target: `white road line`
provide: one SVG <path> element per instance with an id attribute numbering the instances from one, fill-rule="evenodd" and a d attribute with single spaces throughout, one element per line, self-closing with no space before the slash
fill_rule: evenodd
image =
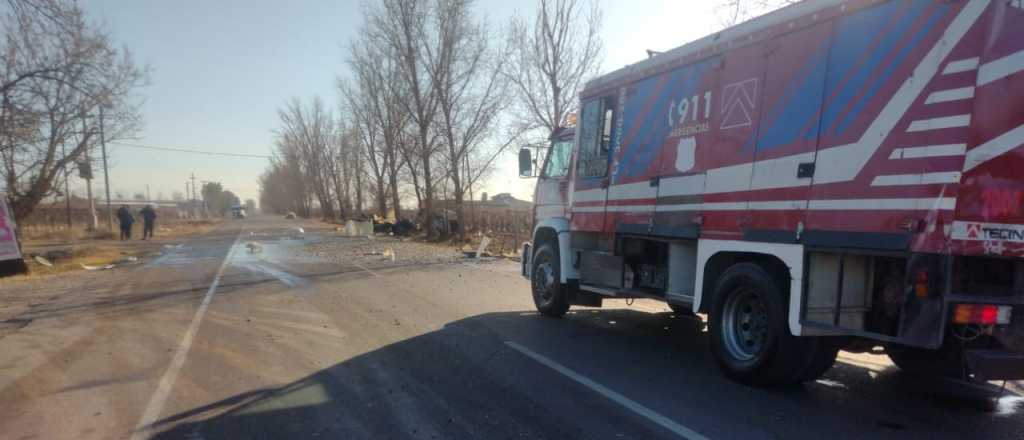
<path id="1" fill-rule="evenodd" d="M 926 105 L 931 104 L 969 99 L 974 97 L 975 88 L 971 86 L 966 87 L 944 90 L 937 91 L 930 94 L 927 98 L 925 102 Z"/>
<path id="2" fill-rule="evenodd" d="M 965 154 L 967 145 L 962 143 L 960 144 L 952 144 L 934 145 L 915 147 L 898 148 L 893 151 L 889 158 L 890 160 L 905 159 L 934 157 L 953 156 L 961 156 Z"/>
<path id="3" fill-rule="evenodd" d="M 568 368 L 521 345 L 511 341 L 505 341 L 506 345 L 584 386 L 623 406 L 637 414 L 663 427 L 684 438 L 696 440 L 707 440 L 704 436 L 689 428 L 679 424 L 668 418 L 592 380 L 575 372 Z"/>
<path id="4" fill-rule="evenodd" d="M 965 114 L 963 115 L 958 115 L 919 120 L 912 121 L 906 132 L 916 132 L 941 129 L 963 127 L 969 126 L 971 121 L 971 114 Z"/>
<path id="5" fill-rule="evenodd" d="M 215 276 L 211 285 L 203 299 L 183 337 L 179 346 L 173 357 L 169 366 L 160 380 L 156 390 L 147 405 L 131 437 L 132 440 L 140 440 L 149 438 L 151 426 L 160 415 L 173 387 L 177 377 L 185 361 L 198 329 L 220 281 L 221 276 L 229 263 L 234 249 L 242 232 L 243 227 L 236 236 Z"/>
<path id="6" fill-rule="evenodd" d="M 362 265 L 353 262 L 352 265 L 370 274 L 375 277 L 380 277 L 382 276 L 378 273 Z"/>
<path id="7" fill-rule="evenodd" d="M 944 75 L 958 73 L 977 69 L 979 64 L 979 58 L 976 57 L 953 61 L 948 63 L 942 73 Z"/>

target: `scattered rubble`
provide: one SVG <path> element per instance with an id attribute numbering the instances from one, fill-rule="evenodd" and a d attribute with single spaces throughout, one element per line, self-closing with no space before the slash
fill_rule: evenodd
<path id="1" fill-rule="evenodd" d="M 356 264 L 368 266 L 380 266 L 448 263 L 457 261 L 463 258 L 461 252 L 448 246 L 421 242 L 391 236 L 377 235 L 371 239 L 366 237 L 350 237 L 328 236 L 302 247 L 302 252 L 343 264 Z"/>

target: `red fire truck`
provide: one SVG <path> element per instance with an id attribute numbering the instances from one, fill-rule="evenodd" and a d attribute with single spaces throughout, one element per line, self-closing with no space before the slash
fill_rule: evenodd
<path id="1" fill-rule="evenodd" d="M 573 305 L 600 306 L 603 298 L 653 298 L 665 301 L 679 314 L 707 314 L 712 351 L 725 374 L 744 383 L 767 385 L 816 379 L 833 364 L 838 350 L 884 350 L 903 370 L 975 380 L 1024 379 L 1024 139 L 1024 6 L 1021 1 L 822 0 L 801 2 L 594 79 L 581 92 L 577 127 L 556 131 L 543 162 L 526 149 L 520 152 L 520 173 L 537 176 L 533 241 L 524 245 L 523 275 L 530 279 L 536 308 L 545 315 L 560 317 Z"/>

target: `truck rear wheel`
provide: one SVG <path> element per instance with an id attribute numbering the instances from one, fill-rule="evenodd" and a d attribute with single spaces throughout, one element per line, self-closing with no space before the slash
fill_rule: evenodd
<path id="1" fill-rule="evenodd" d="M 788 328 L 788 301 L 775 281 L 761 266 L 753 263 L 739 263 L 730 268 L 721 276 L 714 294 L 709 328 L 712 340 L 711 346 L 717 362 L 727 376 L 745 384 L 761 386 L 792 384 L 815 379 L 832 366 L 838 350 L 835 346 L 820 338 L 799 338 L 791 335 Z"/>
<path id="2" fill-rule="evenodd" d="M 560 263 L 557 251 L 549 244 L 543 244 L 537 250 L 533 257 L 533 265 L 531 271 L 531 285 L 533 300 L 538 311 L 542 314 L 552 317 L 561 317 L 569 310 L 569 303 L 565 288 L 560 281 Z"/>

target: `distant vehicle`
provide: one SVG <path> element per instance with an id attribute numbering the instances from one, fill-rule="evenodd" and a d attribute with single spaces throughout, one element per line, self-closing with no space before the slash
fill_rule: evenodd
<path id="1" fill-rule="evenodd" d="M 726 376 L 758 386 L 814 380 L 831 367 L 839 349 L 864 352 L 882 347 L 903 371 L 975 380 L 1024 379 L 1024 69 L 1024 13 L 1019 2 L 857 1 L 824 0 L 801 2 L 592 80 L 581 93 L 578 126 L 555 133 L 535 187 L 534 234 L 523 250 L 523 275 L 530 279 L 535 306 L 544 315 L 561 316 L 573 305 L 601 306 L 603 298 L 652 298 L 664 301 L 679 314 L 708 313 L 711 349 Z M 531 149 L 520 151 L 520 174 L 534 175 Z"/>
<path id="2" fill-rule="evenodd" d="M 233 218 L 238 219 L 242 219 L 246 218 L 246 211 L 244 207 L 240 206 L 235 206 L 231 208 Z"/>

